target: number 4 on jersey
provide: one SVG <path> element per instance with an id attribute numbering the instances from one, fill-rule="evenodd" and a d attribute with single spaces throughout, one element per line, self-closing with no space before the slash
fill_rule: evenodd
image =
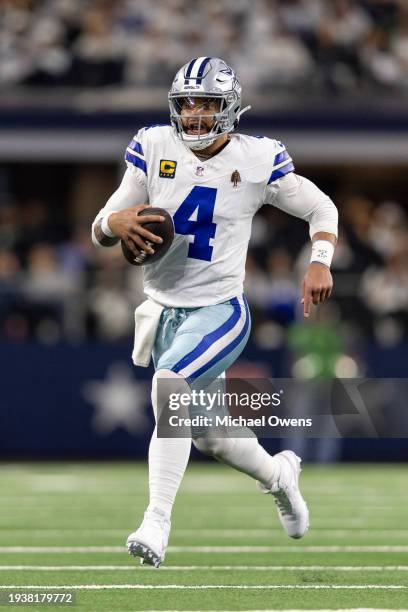
<path id="1" fill-rule="evenodd" d="M 216 225 L 213 221 L 213 216 L 217 190 L 214 188 L 199 186 L 195 186 L 182 203 L 173 216 L 175 230 L 178 234 L 195 236 L 193 242 L 189 244 L 188 257 L 206 261 L 211 261 L 213 248 L 209 243 L 210 239 L 215 237 Z M 197 211 L 197 220 L 190 220 L 196 209 Z"/>

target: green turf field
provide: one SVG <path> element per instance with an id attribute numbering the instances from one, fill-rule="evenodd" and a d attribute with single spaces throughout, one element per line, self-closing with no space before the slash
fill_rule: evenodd
<path id="1" fill-rule="evenodd" d="M 35 605 L 17 607 L 22 610 L 70 609 L 83 611 L 184 610 L 256 610 L 370 608 L 408 609 L 408 482 L 406 466 L 304 467 L 302 487 L 311 511 L 311 531 L 303 540 L 293 541 L 284 535 L 278 522 L 272 498 L 259 493 L 250 478 L 215 463 L 189 465 L 175 508 L 169 551 L 164 565 L 158 570 L 141 566 L 125 552 L 124 543 L 129 532 L 137 527 L 146 504 L 146 467 L 141 464 L 91 464 L 87 463 L 3 464 L 0 471 L 1 502 L 0 519 L 0 582 L 3 590 L 10 585 L 41 593 L 75 589 L 77 603 L 73 608 Z"/>

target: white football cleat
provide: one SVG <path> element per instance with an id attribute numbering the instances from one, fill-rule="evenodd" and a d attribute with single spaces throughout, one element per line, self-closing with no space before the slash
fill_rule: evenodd
<path id="1" fill-rule="evenodd" d="M 301 470 L 300 465 L 301 460 L 293 451 L 286 450 L 274 455 L 274 459 L 279 461 L 281 468 L 281 472 L 277 481 L 269 488 L 258 482 L 259 489 L 264 493 L 268 493 L 273 495 L 278 511 L 280 521 L 287 535 L 293 538 L 303 538 L 309 527 L 309 513 L 308 508 L 299 490 L 298 482 Z"/>
<path id="2" fill-rule="evenodd" d="M 128 536 L 126 545 L 129 553 L 134 556 L 139 556 L 141 559 L 141 564 L 148 564 L 158 568 L 164 560 L 169 537 L 171 524 L 168 518 L 159 510 L 154 509 L 145 511 L 143 522 L 139 528 Z"/>

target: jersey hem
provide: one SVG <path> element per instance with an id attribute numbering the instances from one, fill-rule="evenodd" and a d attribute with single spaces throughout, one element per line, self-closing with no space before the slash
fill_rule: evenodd
<path id="1" fill-rule="evenodd" d="M 243 289 L 228 296 L 215 301 L 206 302 L 197 304 L 192 304 L 180 303 L 170 300 L 165 302 L 164 300 L 160 300 L 156 297 L 154 297 L 145 291 L 145 294 L 147 298 L 162 306 L 166 308 L 175 308 L 192 309 L 205 307 L 212 306 L 224 303 L 229 301 L 235 298 L 240 298 L 244 293 Z"/>

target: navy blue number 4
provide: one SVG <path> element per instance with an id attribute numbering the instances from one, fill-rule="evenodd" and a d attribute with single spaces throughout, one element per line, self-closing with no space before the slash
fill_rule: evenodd
<path id="1" fill-rule="evenodd" d="M 211 261 L 213 248 L 209 243 L 210 239 L 215 237 L 216 225 L 213 221 L 213 215 L 217 192 L 216 188 L 205 187 L 201 186 L 195 186 L 181 204 L 173 216 L 174 224 L 176 233 L 184 235 L 194 235 L 194 241 L 189 244 L 188 257 L 206 261 Z M 197 209 L 197 220 L 190 220 L 193 214 Z"/>

